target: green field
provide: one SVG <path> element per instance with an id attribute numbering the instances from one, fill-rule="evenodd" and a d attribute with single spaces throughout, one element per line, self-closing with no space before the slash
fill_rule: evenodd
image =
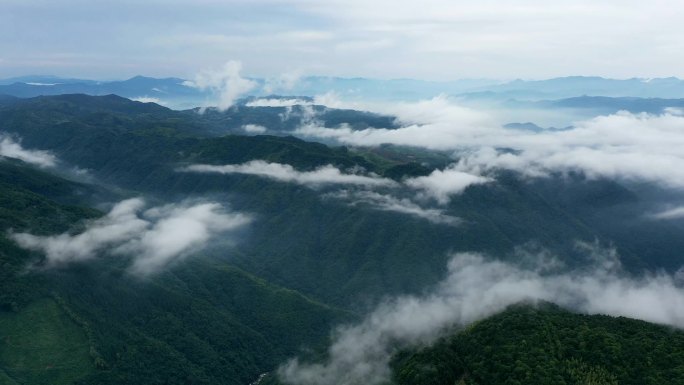
<path id="1" fill-rule="evenodd" d="M 94 370 L 93 364 L 89 354 L 89 345 L 85 332 L 62 311 L 57 303 L 50 299 L 43 299 L 33 303 L 18 313 L 0 312 L 0 384 L 68 384 Z"/>

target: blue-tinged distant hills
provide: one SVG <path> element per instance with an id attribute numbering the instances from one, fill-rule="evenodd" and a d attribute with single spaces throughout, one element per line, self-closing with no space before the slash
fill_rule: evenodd
<path id="1" fill-rule="evenodd" d="M 114 94 L 128 98 L 158 102 L 179 108 L 185 107 L 189 108 L 198 105 L 206 96 L 203 92 L 183 84 L 184 80 L 177 78 L 164 78 L 160 79 L 140 76 L 121 81 L 98 81 L 79 79 L 66 79 L 49 76 L 29 76 L 10 79 L 0 80 L 0 94 L 24 98 L 40 96 L 68 94 L 84 94 L 96 96 Z"/>
<path id="2" fill-rule="evenodd" d="M 581 96 L 631 97 L 654 98 L 684 98 L 684 81 L 675 77 L 648 79 L 637 78 L 625 79 L 610 79 L 598 77 L 571 76 L 544 80 L 517 80 L 483 88 L 469 92 L 464 95 L 469 97 L 528 100 L 559 99 Z"/>
<path id="3" fill-rule="evenodd" d="M 585 97 L 679 99 L 684 97 L 684 81 L 674 77 L 650 79 L 610 79 L 599 77 L 572 76 L 545 80 L 522 80 L 504 81 L 481 79 L 470 79 L 442 82 L 402 79 L 381 80 L 377 79 L 312 76 L 300 78 L 291 88 L 267 79 L 251 78 L 257 85 L 249 94 L 253 96 L 284 95 L 312 96 L 333 93 L 345 99 L 404 100 L 408 101 L 429 98 L 442 94 L 459 97 L 465 101 L 478 102 L 533 102 Z M 78 93 L 93 95 L 115 94 L 132 99 L 157 102 L 176 109 L 184 109 L 206 104 L 212 99 L 209 91 L 204 91 L 191 87 L 181 78 L 155 78 L 140 76 L 120 81 L 100 81 L 62 78 L 51 76 L 25 76 L 0 80 L 0 94 L 25 98 L 39 96 Z M 636 102 L 624 100 L 612 101 L 593 99 L 589 103 L 629 104 L 631 110 Z M 543 107 L 565 107 L 569 103 L 575 108 L 586 108 L 575 100 L 570 102 L 551 103 Z M 655 104 L 670 103 L 660 101 L 649 101 L 650 110 Z"/>

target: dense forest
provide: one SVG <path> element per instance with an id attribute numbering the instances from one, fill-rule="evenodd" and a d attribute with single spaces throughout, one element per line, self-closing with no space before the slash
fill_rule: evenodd
<path id="1" fill-rule="evenodd" d="M 243 104 L 224 112 L 175 111 L 114 96 L 67 95 L 24 99 L 0 99 L 0 132 L 26 148 L 48 151 L 58 160 L 54 167 L 41 167 L 7 157 L 0 162 L 0 384 L 249 384 L 294 356 L 304 356 L 314 360 L 324 357 L 335 326 L 357 322 L 378 302 L 391 296 L 419 293 L 444 278 L 451 253 L 476 250 L 506 261 L 515 261 L 519 245 L 545 250 L 559 256 L 568 269 L 586 264 L 589 257 L 576 247 L 576 241 L 603 242 L 617 248 L 627 275 L 645 268 L 673 272 L 679 269 L 684 241 L 679 222 L 652 222 L 637 215 L 659 191 L 576 174 L 530 180 L 510 171 L 496 171 L 496 182 L 472 185 L 445 205 L 429 202 L 422 208 L 459 221 L 439 222 L 344 197 L 363 192 L 355 186 L 307 185 L 247 174 L 212 174 L 181 171 L 191 164 L 230 165 L 259 161 L 289 165 L 298 172 L 314 171 L 328 165 L 365 177 L 400 182 L 429 174 L 452 163 L 451 154 L 399 146 L 349 147 L 305 141 L 289 134 L 306 116 L 303 107 L 290 112 L 295 120 L 282 120 L 286 107 L 248 107 Z M 616 384 L 668 384 L 683 380 L 682 332 L 629 319 L 579 315 L 545 305 L 516 307 L 466 328 L 432 347 L 401 352 L 392 361 L 397 384 Z M 249 215 L 254 222 L 234 240 L 212 243 L 144 279 L 130 274 L 131 255 L 100 255 L 85 262 L 52 266 L 44 253 L 19 247 L 11 235 L 24 232 L 41 236 L 80 233 L 106 215 L 114 203 L 132 197 L 142 197 L 156 206 L 195 200 L 211 200 Z M 390 117 L 363 112 L 318 107 L 317 119 L 330 126 L 349 122 L 354 129 L 395 126 Z M 265 135 L 248 135 L 240 129 L 246 124 L 264 125 L 270 128 Z M 408 199 L 413 192 L 395 188 L 398 199 Z M 379 186 L 379 194 L 394 187 Z"/>
<path id="2" fill-rule="evenodd" d="M 684 331 L 625 318 L 574 314 L 549 304 L 534 305 L 520 304 L 488 319 L 476 323 L 429 347 L 399 353 L 393 359 L 394 377 L 397 384 L 493 384 L 563 384 L 626 385 L 680 383 L 684 382 Z"/>

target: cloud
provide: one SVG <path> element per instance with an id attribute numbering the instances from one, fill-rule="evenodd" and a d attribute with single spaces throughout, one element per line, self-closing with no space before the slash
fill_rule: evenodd
<path id="1" fill-rule="evenodd" d="M 78 73 L 104 78 L 131 76 L 141 72 L 153 75 L 176 75 L 226 57 L 241 57 L 247 65 L 265 76 L 280 73 L 283 68 L 305 68 L 309 73 L 364 77 L 450 79 L 456 76 L 464 78 L 534 78 L 588 73 L 618 77 L 683 76 L 680 64 L 684 59 L 680 36 L 684 33 L 680 20 L 683 7 L 678 0 L 661 0 L 656 7 L 644 2 L 593 1 L 553 2 L 534 0 L 506 2 L 491 0 L 480 2 L 430 0 L 417 7 L 409 2 L 377 1 L 372 3 L 356 0 L 323 2 L 307 0 L 202 1 L 201 6 L 192 1 L 86 2 L 79 0 L 64 0 L 59 6 L 43 1 L 4 0 L 5 11 L 0 17 L 0 33 L 9 37 L 15 25 L 32 25 L 41 33 L 21 35 L 3 45 L 3 73 L 15 74 L 59 71 L 58 75 Z M 96 16 L 103 14 L 112 15 L 105 20 Z M 77 42 L 68 36 L 80 36 Z M 100 44 L 104 37 L 110 44 Z"/>
<path id="2" fill-rule="evenodd" d="M 14 140 L 9 136 L 4 135 L 0 133 L 0 156 L 19 159 L 27 163 L 33 164 L 42 167 L 53 167 L 57 164 L 57 159 L 54 155 L 47 151 L 35 150 L 30 150 L 23 148 L 19 142 Z"/>
<path id="3" fill-rule="evenodd" d="M 455 157 L 460 159 L 457 170 L 479 175 L 498 168 L 515 170 L 531 176 L 542 176 L 554 172 L 580 171 L 591 177 L 603 177 L 654 182 L 670 187 L 684 188 L 684 153 L 680 150 L 684 144 L 684 116 L 668 112 L 658 115 L 623 112 L 573 123 L 573 128 L 560 131 L 547 130 L 536 132 L 506 128 L 485 113 L 461 107 L 445 96 L 422 102 L 397 106 L 365 105 L 366 109 L 396 116 L 402 127 L 395 129 L 370 128 L 362 130 L 354 130 L 349 127 L 325 128 L 313 121 L 303 125 L 295 131 L 300 136 L 334 139 L 342 143 L 363 146 L 375 146 L 385 143 L 453 151 Z"/>
<path id="4" fill-rule="evenodd" d="M 391 195 L 382 194 L 371 191 L 354 191 L 344 190 L 335 193 L 331 193 L 324 195 L 327 197 L 346 200 L 350 201 L 350 205 L 356 205 L 363 204 L 370 205 L 373 209 L 396 212 L 409 215 L 428 220 L 433 223 L 450 225 L 455 226 L 461 224 L 462 219 L 444 214 L 443 210 L 427 208 L 423 208 L 409 199 L 405 198 L 398 198 Z"/>
<path id="5" fill-rule="evenodd" d="M 434 199 L 441 204 L 447 204 L 451 196 L 461 193 L 470 185 L 486 183 L 492 181 L 490 178 L 471 174 L 457 170 L 455 164 L 443 170 L 435 170 L 428 176 L 409 178 L 400 183 L 373 174 L 365 175 L 353 173 L 349 174 L 343 173 L 332 165 L 323 166 L 313 171 L 303 172 L 295 170 L 291 165 L 276 163 L 269 163 L 262 160 L 256 160 L 238 165 L 218 165 L 196 164 L 178 170 L 184 172 L 189 172 L 256 175 L 281 181 L 313 186 L 329 184 L 352 185 L 370 187 L 388 187 L 397 188 L 408 187 L 419 191 L 417 198 L 423 200 Z M 439 211 L 427 211 L 409 200 L 395 198 L 388 195 L 374 194 L 370 192 L 355 192 L 354 196 L 358 201 L 373 202 L 380 208 L 388 210 L 414 214 L 437 221 Z M 446 217 L 438 221 L 451 221 Z"/>
<path id="6" fill-rule="evenodd" d="M 183 84 L 202 90 L 208 90 L 215 94 L 218 99 L 216 102 L 218 109 L 222 111 L 230 108 L 239 97 L 252 90 L 257 87 L 257 83 L 240 75 L 242 64 L 237 61 L 229 61 L 221 68 L 203 70 L 196 75 L 193 81 L 187 81 Z"/>
<path id="7" fill-rule="evenodd" d="M 10 237 L 21 247 L 45 253 L 47 266 L 57 266 L 72 262 L 91 260 L 102 254 L 123 255 L 133 255 L 132 272 L 141 275 L 152 273 L 201 247 L 215 235 L 242 227 L 250 222 L 250 218 L 244 214 L 228 212 L 220 204 L 214 203 L 181 204 L 156 207 L 143 211 L 146 203 L 141 199 L 136 198 L 123 201 L 114 206 L 107 215 L 88 223 L 84 231 L 77 234 L 66 233 L 49 236 L 39 236 L 27 233 L 10 233 Z"/>
<path id="8" fill-rule="evenodd" d="M 268 79 L 266 83 L 263 88 L 263 91 L 268 94 L 291 91 L 299 82 L 303 74 L 302 71 L 290 71 L 284 73 L 277 77 Z M 324 39 L 330 36 L 320 36 Z"/>
<path id="9" fill-rule="evenodd" d="M 247 107 L 291 107 L 297 105 L 312 105 L 313 103 L 309 101 L 303 99 L 291 98 L 260 98 L 254 100 L 247 103 L 246 104 Z"/>
<path id="10" fill-rule="evenodd" d="M 257 134 L 265 132 L 269 130 L 265 127 L 260 125 L 251 124 L 247 124 L 242 126 L 242 128 L 245 132 Z"/>
<path id="11" fill-rule="evenodd" d="M 664 220 L 677 219 L 684 218 L 684 207 L 676 207 L 650 215 L 651 218 L 656 219 Z"/>
<path id="12" fill-rule="evenodd" d="M 269 163 L 262 160 L 255 160 L 243 164 L 235 165 L 223 165 L 219 166 L 202 164 L 192 165 L 178 171 L 208 173 L 233 174 L 240 174 L 255 175 L 269 178 L 285 182 L 290 182 L 310 186 L 316 186 L 330 184 L 342 184 L 366 186 L 394 186 L 397 182 L 373 175 L 347 174 L 343 173 L 338 169 L 331 165 L 322 166 L 313 171 L 302 172 L 295 170 L 291 165 L 276 163 Z"/>
<path id="13" fill-rule="evenodd" d="M 580 247 L 600 260 L 594 268 L 579 271 L 542 273 L 488 258 L 477 253 L 461 253 L 454 255 L 448 265 L 448 276 L 428 294 L 417 296 L 403 296 L 389 300 L 380 305 L 359 324 L 340 327 L 336 330 L 327 361 L 320 363 L 306 363 L 294 358 L 279 368 L 278 373 L 284 382 L 301 385 L 324 385 L 379 384 L 390 380 L 390 371 L 388 365 L 391 355 L 399 349 L 431 342 L 455 326 L 464 326 L 499 312 L 508 306 L 523 301 L 549 301 L 580 312 L 630 317 L 684 328 L 684 291 L 677 286 L 672 276 L 662 274 L 639 277 L 630 277 L 621 275 L 614 250 L 600 250 L 594 245 L 584 244 Z"/>
<path id="14" fill-rule="evenodd" d="M 456 165 L 452 165 L 443 170 L 434 170 L 430 175 L 407 179 L 403 182 L 408 186 L 417 189 L 422 190 L 423 197 L 429 197 L 433 198 L 442 204 L 447 204 L 451 196 L 463 192 L 468 186 L 490 182 L 492 179 L 485 177 L 471 174 L 457 170 Z"/>

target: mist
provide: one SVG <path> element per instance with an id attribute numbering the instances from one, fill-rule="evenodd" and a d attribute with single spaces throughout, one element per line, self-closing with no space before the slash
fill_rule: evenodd
<path id="1" fill-rule="evenodd" d="M 300 105 L 300 106 L 313 105 L 313 103 L 309 101 L 301 99 L 295 98 L 259 98 L 246 103 L 246 107 L 291 107 L 295 106 Z"/>
<path id="2" fill-rule="evenodd" d="M 421 218 L 437 224 L 457 225 L 461 223 L 461 219 L 446 215 L 442 209 L 428 207 L 433 201 L 443 206 L 447 204 L 451 197 L 463 193 L 468 186 L 491 182 L 492 178 L 466 173 L 457 169 L 458 164 L 453 164 L 442 170 L 437 169 L 426 176 L 406 178 L 399 182 L 373 174 L 345 173 L 331 165 L 322 166 L 312 171 L 299 171 L 287 164 L 271 163 L 261 160 L 254 160 L 241 164 L 215 165 L 199 164 L 191 165 L 177 170 L 183 172 L 256 175 L 282 182 L 293 183 L 315 188 L 327 185 L 348 186 L 348 188 L 324 194 L 322 198 L 332 198 L 344 200 L 353 206 L 364 204 L 374 209 L 400 213 Z M 412 198 L 398 197 L 386 191 L 397 193 L 410 194 Z M 380 188 L 382 192 L 372 191 Z M 355 186 L 356 190 L 348 189 Z"/>
<path id="3" fill-rule="evenodd" d="M 243 174 L 260 176 L 283 182 L 290 182 L 310 186 L 316 186 L 330 184 L 345 184 L 367 186 L 392 186 L 396 183 L 389 179 L 379 177 L 375 175 L 365 175 L 344 173 L 337 168 L 331 165 L 322 166 L 313 171 L 298 171 L 288 164 L 272 163 L 261 160 L 255 160 L 237 165 L 215 165 L 197 164 L 188 166 L 178 170 L 184 172 L 214 173 L 225 174 Z"/>
<path id="4" fill-rule="evenodd" d="M 351 206 L 367 205 L 371 208 L 377 210 L 395 212 L 424 219 L 435 224 L 442 224 L 456 226 L 462 224 L 462 219 L 445 214 L 444 210 L 432 208 L 426 208 L 422 207 L 408 198 L 399 198 L 392 195 L 379 193 L 365 190 L 360 191 L 346 190 L 342 190 L 337 192 L 325 194 L 324 197 L 344 200 L 349 202 Z"/>
<path id="5" fill-rule="evenodd" d="M 144 199 L 134 198 L 117 203 L 104 217 L 88 222 L 82 232 L 75 234 L 68 232 L 56 235 L 44 236 L 27 233 L 18 233 L 10 232 L 9 237 L 23 248 L 36 251 L 45 255 L 44 266 L 48 268 L 60 266 L 71 263 L 88 261 L 103 255 L 124 256 L 132 256 L 132 263 L 128 271 L 138 275 L 147 275 L 158 271 L 193 252 L 200 250 L 209 240 L 219 234 L 225 234 L 247 225 L 252 220 L 247 215 L 230 211 L 218 203 L 189 203 L 172 204 L 145 209 L 146 205 Z"/>
<path id="6" fill-rule="evenodd" d="M 47 151 L 26 149 L 22 147 L 20 141 L 16 141 L 11 137 L 0 133 L 0 156 L 11 158 L 15 158 L 23 161 L 43 168 L 54 167 L 57 163 L 57 159 L 54 155 Z"/>
<path id="7" fill-rule="evenodd" d="M 684 158 L 681 149 L 684 144 L 684 117 L 677 109 L 667 109 L 660 114 L 620 112 L 573 122 L 572 127 L 561 130 L 546 130 L 536 131 L 505 128 L 499 118 L 485 111 L 462 106 L 456 100 L 443 96 L 415 103 L 400 103 L 393 105 L 366 103 L 344 103 L 327 96 L 331 105 L 337 107 L 355 108 L 395 116 L 400 129 L 367 128 L 358 131 L 346 126 L 334 128 L 325 127 L 312 120 L 301 125 L 295 132 L 302 137 L 334 140 L 343 144 L 359 146 L 378 146 L 385 143 L 430 149 L 452 151 L 454 158 L 458 160 L 458 171 L 481 175 L 496 169 L 514 170 L 528 176 L 539 177 L 558 172 L 581 172 L 591 178 L 614 178 L 620 180 L 653 182 L 666 187 L 684 188 Z"/>
<path id="8" fill-rule="evenodd" d="M 425 294 L 398 297 L 384 301 L 359 324 L 340 326 L 334 332 L 334 341 L 328 351 L 327 361 L 320 363 L 307 363 L 294 358 L 280 367 L 277 374 L 287 383 L 302 385 L 325 385 L 380 384 L 390 379 L 389 359 L 400 349 L 432 343 L 447 332 L 500 312 L 510 305 L 523 301 L 548 301 L 578 312 L 629 317 L 682 328 L 684 324 L 684 291 L 678 286 L 674 277 L 663 273 L 647 274 L 639 277 L 626 275 L 621 269 L 616 250 L 602 248 L 595 244 L 578 243 L 578 248 L 594 260 L 594 265 L 582 269 L 567 271 L 558 260 L 546 254 L 528 255 L 527 260 L 543 260 L 538 269 L 527 269 L 511 263 L 498 261 L 480 253 L 459 253 L 454 255 L 448 264 L 448 273 L 445 279 Z"/>
<path id="9" fill-rule="evenodd" d="M 215 99 L 210 101 L 206 107 L 215 107 L 220 111 L 224 111 L 231 107 L 239 97 L 256 88 L 258 84 L 254 81 L 241 76 L 242 64 L 238 61 L 228 61 L 220 68 L 202 70 L 195 75 L 193 80 L 184 82 L 184 85 L 201 90 L 209 91 L 214 95 Z"/>

